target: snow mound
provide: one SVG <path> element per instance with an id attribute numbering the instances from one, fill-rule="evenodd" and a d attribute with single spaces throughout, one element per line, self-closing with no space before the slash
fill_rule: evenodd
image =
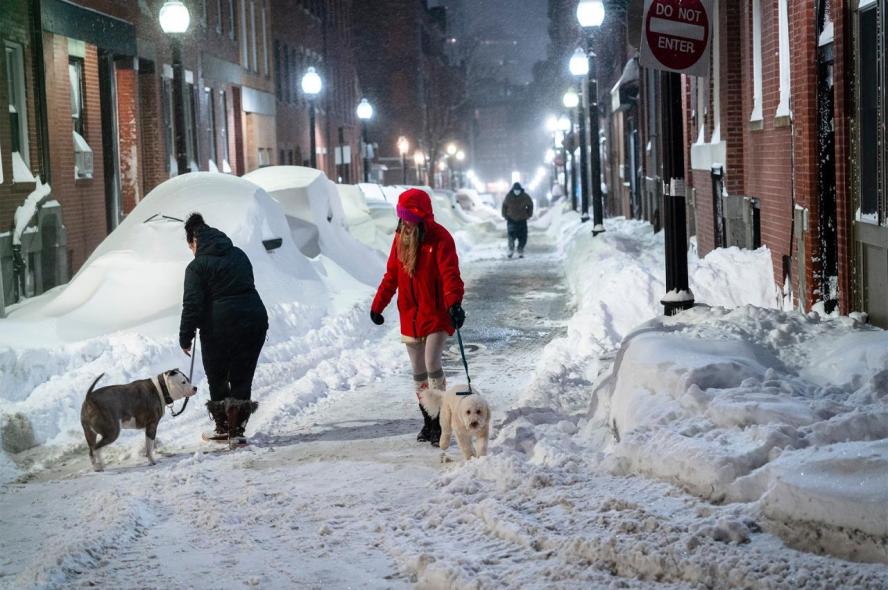
<path id="1" fill-rule="evenodd" d="M 261 168 L 248 174 L 244 178 L 260 186 L 280 203 L 290 225 L 293 239 L 299 244 L 302 252 L 312 258 L 320 254 L 325 255 L 360 281 L 368 285 L 377 284 L 384 271 L 385 257 L 380 251 L 359 241 L 348 232 L 347 217 L 336 185 L 327 179 L 322 172 L 308 168 L 293 166 L 273 166 Z M 351 206 L 350 215 L 353 220 L 357 212 Z"/>

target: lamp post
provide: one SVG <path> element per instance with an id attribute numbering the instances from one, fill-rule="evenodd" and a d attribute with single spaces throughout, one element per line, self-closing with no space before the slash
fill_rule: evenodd
<path id="1" fill-rule="evenodd" d="M 448 165 L 446 161 L 447 160 L 442 159 L 438 164 L 438 171 L 440 172 L 442 179 L 442 185 L 443 183 L 443 175 L 448 169 Z"/>
<path id="2" fill-rule="evenodd" d="M 581 199 L 581 221 L 585 223 L 589 220 L 589 197 L 588 154 L 586 119 L 583 106 L 582 99 L 578 97 L 576 116 L 577 114 L 580 154 L 580 177 Z M 589 61 L 583 49 L 577 48 L 570 59 L 569 68 L 572 75 L 578 79 L 579 94 L 582 94 L 582 80 L 589 74 Z"/>
<path id="3" fill-rule="evenodd" d="M 400 136 L 397 142 L 397 146 L 402 159 L 402 164 L 403 180 L 402 184 L 406 185 L 408 181 L 407 166 L 407 155 L 410 146 L 409 141 L 405 136 Z"/>
<path id="4" fill-rule="evenodd" d="M 603 197 L 601 189 L 601 167 L 599 143 L 599 129 L 597 75 L 595 57 L 592 44 L 594 32 L 600 27 L 605 17 L 605 8 L 602 0 L 581 0 L 577 7 L 577 18 L 581 26 L 586 32 L 586 51 L 588 63 L 588 96 L 590 131 L 593 143 L 591 151 L 591 192 L 593 203 L 593 236 L 605 231 L 603 224 Z"/>
<path id="5" fill-rule="evenodd" d="M 422 173 L 425 162 L 425 154 L 421 150 L 417 150 L 414 154 L 413 158 L 416 168 L 417 184 L 423 184 Z"/>
<path id="6" fill-rule="evenodd" d="M 463 184 L 462 173 L 463 163 L 466 156 L 464 150 L 458 150 L 455 156 L 457 161 L 456 178 L 456 189 L 461 189 Z"/>
<path id="7" fill-rule="evenodd" d="M 177 174 L 181 174 L 190 172 L 186 145 L 184 115 L 184 83 L 183 68 L 181 58 L 181 37 L 187 32 L 190 25 L 190 15 L 187 7 L 179 0 L 167 0 L 160 9 L 159 20 L 161 28 L 170 38 L 172 52 L 174 120 L 174 140 L 176 156 Z"/>
<path id="8" fill-rule="evenodd" d="M 568 182 L 569 180 L 567 164 L 567 140 L 568 134 L 572 129 L 572 124 L 569 117 L 562 115 L 558 120 L 558 126 L 561 137 L 561 144 L 563 156 L 564 187 L 564 194 L 568 195 Z M 569 98 L 568 101 L 572 103 L 574 98 Z M 578 98 L 574 92 L 574 96 L 578 102 Z M 571 156 L 571 160 L 573 161 L 573 156 Z M 576 208 L 574 203 L 574 210 Z"/>
<path id="9" fill-rule="evenodd" d="M 576 149 L 576 142 L 565 139 L 565 152 L 570 149 L 570 170 L 571 182 L 570 201 L 573 205 L 573 208 L 576 212 L 577 192 L 577 162 L 574 153 L 574 149 Z M 573 88 L 569 88 L 561 100 L 570 116 L 574 114 L 579 115 L 580 96 Z M 585 207 L 581 219 L 585 222 L 589 217 L 589 208 Z M 571 121 L 569 130 L 573 131 L 573 122 Z M 582 150 L 580 154 L 581 162 L 583 159 Z M 582 205 L 586 205 L 585 198 Z M 566 180 L 564 185 L 567 186 Z M 570 144 L 569 149 L 567 144 Z"/>
<path id="10" fill-rule="evenodd" d="M 448 179 L 449 188 L 452 190 L 454 187 L 454 172 L 453 159 L 457 152 L 457 147 L 455 143 L 451 142 L 446 146 L 447 162 L 449 168 Z"/>
<path id="11" fill-rule="evenodd" d="M 373 117 L 373 107 L 365 97 L 360 102 L 356 110 L 356 114 L 361 122 L 362 128 L 362 144 L 363 166 L 363 178 L 365 183 L 369 183 L 369 160 L 368 147 L 369 143 L 368 138 L 368 121 Z"/>
<path id="12" fill-rule="evenodd" d="M 316 71 L 314 67 L 309 67 L 307 71 L 302 78 L 301 85 L 303 92 L 307 97 L 309 101 L 310 152 L 310 164 L 312 168 L 317 168 L 316 122 L 315 117 L 316 106 L 315 101 L 322 89 L 322 79 Z"/>

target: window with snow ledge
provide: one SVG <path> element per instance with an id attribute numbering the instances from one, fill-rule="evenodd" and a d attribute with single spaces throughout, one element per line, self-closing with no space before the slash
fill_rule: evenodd
<path id="1" fill-rule="evenodd" d="M 791 85 L 789 34 L 788 0 L 779 0 L 779 13 L 778 17 L 779 35 L 779 102 L 775 116 L 778 118 L 791 116 L 790 104 L 791 90 Z"/>
<path id="2" fill-rule="evenodd" d="M 713 2 L 712 21 L 714 23 L 712 37 L 711 66 L 710 70 L 711 78 L 696 78 L 697 93 L 696 98 L 697 106 L 698 136 L 696 142 L 691 147 L 691 168 L 697 170 L 710 171 L 714 164 L 726 161 L 726 143 L 720 139 L 720 33 L 719 2 Z M 708 111 L 712 113 L 712 130 L 708 144 L 705 135 L 705 115 Z M 710 97 L 710 83 L 711 85 L 711 100 Z"/>
<path id="3" fill-rule="evenodd" d="M 753 109 L 750 117 L 750 121 L 755 122 L 759 122 L 763 119 L 762 98 L 762 52 L 761 29 L 761 0 L 753 0 L 752 5 L 752 32 L 753 74 Z"/>
<path id="4" fill-rule="evenodd" d="M 8 108 L 11 143 L 13 182 L 33 182 L 34 178 L 29 171 L 29 153 L 27 115 L 23 55 L 22 46 L 8 41 L 5 45 L 5 56 Z"/>
<path id="5" fill-rule="evenodd" d="M 73 143 L 75 158 L 74 175 L 76 179 L 89 179 L 93 178 L 93 152 L 87 142 L 77 131 L 72 131 L 73 137 Z"/>

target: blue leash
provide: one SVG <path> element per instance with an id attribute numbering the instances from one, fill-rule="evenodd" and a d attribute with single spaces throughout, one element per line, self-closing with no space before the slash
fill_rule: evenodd
<path id="1" fill-rule="evenodd" d="M 472 389 L 471 382 L 471 378 L 469 372 L 463 341 L 461 335 L 459 328 L 456 331 L 461 355 L 468 383 L 468 391 L 464 392 L 457 392 L 456 395 L 462 396 L 471 395 L 474 393 Z"/>

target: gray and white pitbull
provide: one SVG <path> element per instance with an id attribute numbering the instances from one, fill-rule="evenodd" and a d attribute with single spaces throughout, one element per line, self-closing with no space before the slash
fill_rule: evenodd
<path id="1" fill-rule="evenodd" d="M 122 385 L 113 385 L 93 390 L 104 374 L 100 375 L 89 388 L 81 409 L 81 422 L 89 449 L 90 458 L 95 471 L 102 471 L 104 467 L 100 450 L 117 439 L 122 428 L 133 429 L 144 429 L 146 436 L 146 455 L 151 465 L 155 464 L 153 453 L 157 426 L 164 414 L 165 407 L 174 401 L 192 396 L 198 389 L 192 386 L 187 376 L 177 368 L 153 377 Z M 101 440 L 97 442 L 97 436 L 102 436 Z"/>

